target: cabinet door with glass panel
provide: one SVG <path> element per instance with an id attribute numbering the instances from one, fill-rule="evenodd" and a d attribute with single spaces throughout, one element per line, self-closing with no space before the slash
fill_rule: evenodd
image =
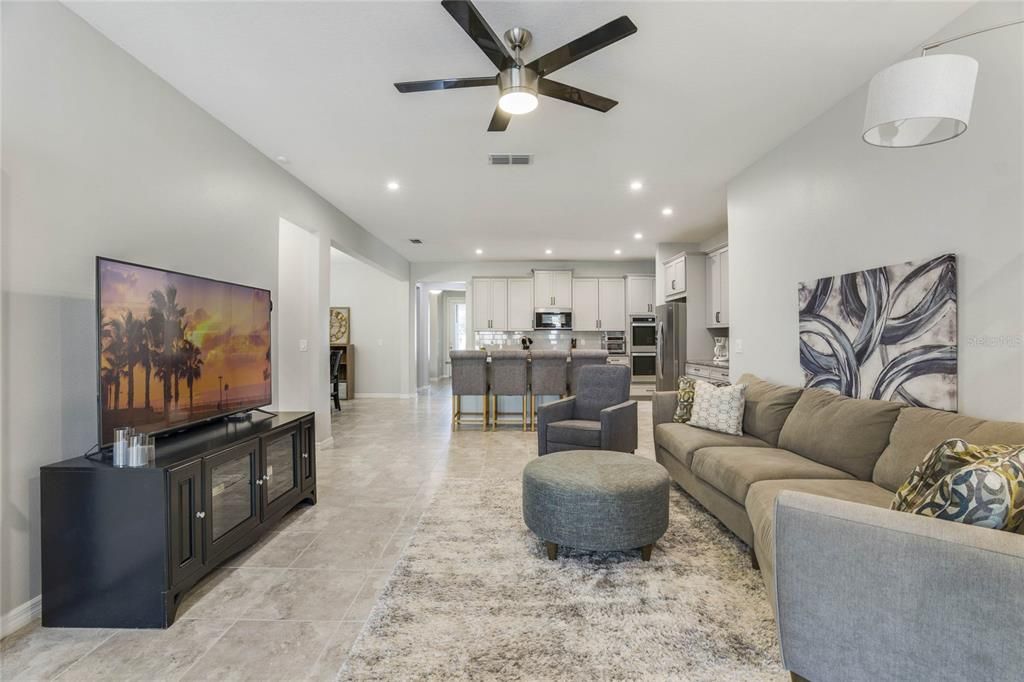
<path id="1" fill-rule="evenodd" d="M 256 483 L 262 490 L 262 520 L 264 521 L 293 507 L 301 496 L 302 451 L 300 429 L 297 425 L 265 437 L 263 443 L 262 480 Z"/>
<path id="2" fill-rule="evenodd" d="M 259 440 L 253 439 L 216 454 L 203 458 L 204 488 L 205 500 L 203 516 L 207 563 L 215 564 L 238 549 L 233 546 L 260 523 L 260 506 L 256 482 L 260 480 L 259 465 Z"/>

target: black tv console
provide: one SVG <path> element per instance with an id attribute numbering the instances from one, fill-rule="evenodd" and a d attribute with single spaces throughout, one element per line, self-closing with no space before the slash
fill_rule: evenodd
<path id="1" fill-rule="evenodd" d="M 166 628 L 172 624 L 184 594 L 220 563 L 252 544 L 300 502 L 316 503 L 315 421 L 313 413 L 256 414 L 251 421 L 213 423 L 157 440 L 156 462 L 137 468 L 116 468 L 109 462 L 80 457 L 41 467 L 42 625 L 48 627 Z"/>

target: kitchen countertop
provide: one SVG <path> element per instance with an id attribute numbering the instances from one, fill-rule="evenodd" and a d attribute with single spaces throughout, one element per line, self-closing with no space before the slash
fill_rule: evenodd
<path id="1" fill-rule="evenodd" d="M 686 363 L 716 368 L 728 369 L 729 365 L 728 361 L 717 363 L 709 359 L 691 359 L 687 358 Z"/>

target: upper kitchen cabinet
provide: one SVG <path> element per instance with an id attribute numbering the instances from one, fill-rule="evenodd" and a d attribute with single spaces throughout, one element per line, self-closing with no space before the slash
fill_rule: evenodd
<path id="1" fill-rule="evenodd" d="M 503 331 L 508 329 L 509 295 L 509 280 L 504 278 L 473 278 L 472 283 L 472 310 L 473 326 L 475 331 Z"/>
<path id="2" fill-rule="evenodd" d="M 534 308 L 548 308 L 571 309 L 573 305 L 572 297 L 573 287 L 573 281 L 572 272 L 567 270 L 555 271 L 534 270 Z"/>
<path id="3" fill-rule="evenodd" d="M 534 280 L 530 278 L 509 278 L 508 283 L 508 331 L 534 331 Z"/>
<path id="4" fill-rule="evenodd" d="M 631 276 L 626 277 L 627 315 L 645 315 L 654 313 L 655 301 L 655 278 L 651 276 Z"/>
<path id="5" fill-rule="evenodd" d="M 572 280 L 573 298 L 573 331 L 625 331 L 625 281 L 621 278 L 577 278 Z"/>
<path id="6" fill-rule="evenodd" d="M 673 300 L 685 295 L 687 290 L 686 273 L 686 254 L 680 254 L 664 262 L 664 272 L 665 276 L 664 285 L 664 293 L 666 300 Z"/>
<path id="7" fill-rule="evenodd" d="M 707 260 L 707 327 L 712 328 L 729 327 L 729 267 L 728 248 L 723 248 L 708 255 Z"/>

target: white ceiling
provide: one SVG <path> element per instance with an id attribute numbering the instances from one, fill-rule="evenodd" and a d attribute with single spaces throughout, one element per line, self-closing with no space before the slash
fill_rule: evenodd
<path id="1" fill-rule="evenodd" d="M 639 32 L 556 73 L 556 79 L 621 101 L 606 115 L 543 97 L 536 112 L 514 119 L 505 134 L 485 131 L 498 95 L 490 87 L 400 95 L 391 84 L 395 81 L 494 74 L 493 66 L 437 2 L 87 3 L 70 4 L 75 12 L 271 158 L 287 156 L 289 171 L 412 261 L 467 260 L 481 247 L 486 259 L 544 259 L 545 247 L 558 259 L 609 259 L 618 247 L 622 258 L 652 257 L 656 241 L 699 241 L 725 224 L 725 183 L 752 162 L 964 11 L 968 3 L 866 2 L 665 3 L 561 2 L 477 3 L 497 34 L 516 24 L 532 30 L 535 39 L 525 58 L 538 56 L 622 14 L 629 14 Z M 486 157 L 495 152 L 534 153 L 535 165 L 516 168 L 488 167 Z M 644 191 L 632 194 L 626 185 L 634 177 L 645 181 Z M 402 183 L 397 193 L 384 188 L 391 178 Z M 660 214 L 664 205 L 676 209 L 669 219 Z M 422 247 L 407 243 L 412 236 L 424 240 Z"/>

